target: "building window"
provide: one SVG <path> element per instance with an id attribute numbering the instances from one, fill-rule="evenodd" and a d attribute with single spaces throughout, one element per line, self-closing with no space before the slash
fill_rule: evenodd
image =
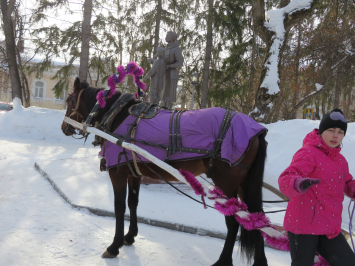
<path id="1" fill-rule="evenodd" d="M 40 81 L 36 81 L 35 84 L 35 93 L 34 97 L 37 98 L 43 98 L 44 84 L 44 83 Z"/>

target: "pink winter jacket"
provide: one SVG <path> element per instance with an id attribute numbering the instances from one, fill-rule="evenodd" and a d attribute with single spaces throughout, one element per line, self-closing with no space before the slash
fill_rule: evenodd
<path id="1" fill-rule="evenodd" d="M 306 136 L 303 142 L 303 147 L 296 152 L 289 167 L 281 174 L 278 181 L 281 192 L 290 197 L 284 221 L 284 229 L 295 234 L 304 234 L 325 235 L 329 238 L 335 237 L 341 232 L 342 210 L 343 208 L 344 192 L 351 197 L 355 197 L 355 180 L 352 179 L 346 159 L 340 153 L 341 147 L 331 148 L 326 144 L 318 133 L 318 129 L 315 129 Z M 309 190 L 304 193 L 297 192 L 294 187 L 295 180 L 300 177 L 303 178 L 308 177 L 322 180 L 319 184 L 312 186 Z"/>

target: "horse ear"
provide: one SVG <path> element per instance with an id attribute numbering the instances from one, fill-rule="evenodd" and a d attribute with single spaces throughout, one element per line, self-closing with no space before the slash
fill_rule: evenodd
<path id="1" fill-rule="evenodd" d="M 74 82 L 74 92 L 76 92 L 80 90 L 80 81 L 79 77 L 77 77 Z"/>

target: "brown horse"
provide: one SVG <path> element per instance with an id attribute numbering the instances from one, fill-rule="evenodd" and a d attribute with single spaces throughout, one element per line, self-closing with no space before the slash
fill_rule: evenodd
<path id="1" fill-rule="evenodd" d="M 262 212 L 262 190 L 264 166 L 266 155 L 266 148 L 265 133 L 252 140 L 247 151 L 240 163 L 251 167 L 250 170 L 238 165 L 232 167 L 227 163 L 218 159 L 213 159 L 213 172 L 211 177 L 214 183 L 218 187 L 230 198 L 240 196 L 247 205 L 250 212 Z M 119 253 L 119 249 L 124 245 L 132 245 L 138 233 L 137 216 L 137 210 L 141 177 L 134 177 L 126 164 L 122 164 L 119 168 L 115 167 L 108 169 L 114 192 L 115 200 L 114 199 L 116 222 L 116 230 L 113 242 L 102 255 L 103 258 L 115 258 Z M 85 121 L 96 102 L 96 95 L 102 89 L 92 88 L 85 82 L 81 82 L 77 77 L 74 83 L 74 92 L 67 98 L 67 109 L 66 116 L 79 122 Z M 253 266 L 267 266 L 267 261 L 264 250 L 264 240 L 259 230 L 248 231 L 242 228 L 240 237 L 242 254 L 246 256 L 248 260 L 254 259 Z M 238 231 L 239 225 L 234 216 L 226 216 L 225 220 L 228 231 L 223 250 L 214 266 L 232 266 L 232 254 Z M 193 159 L 184 161 L 168 162 L 172 167 L 188 171 L 196 176 L 208 172 L 210 157 L 199 159 Z M 174 177 L 152 163 L 137 163 L 143 176 L 147 176 L 154 179 L 160 178 L 153 173 L 146 167 L 148 166 L 169 181 L 177 181 Z M 129 114 L 127 109 L 138 101 L 132 99 L 120 112 L 112 123 L 111 132 L 119 126 Z M 92 122 L 99 121 L 121 94 L 119 91 L 112 98 L 108 99 L 105 107 L 101 109 Z M 124 236 L 124 217 L 126 206 L 127 185 L 128 183 L 128 205 L 130 212 L 130 224 L 128 233 Z M 63 133 L 68 136 L 74 134 L 74 128 L 63 122 L 62 127 Z"/>

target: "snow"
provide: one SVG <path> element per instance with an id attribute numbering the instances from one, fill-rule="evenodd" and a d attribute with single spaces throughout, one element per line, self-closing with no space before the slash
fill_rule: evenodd
<path id="1" fill-rule="evenodd" d="M 315 84 L 316 88 L 317 91 L 321 90 L 324 86 L 318 83 Z"/>
<path id="2" fill-rule="evenodd" d="M 268 93 L 271 95 L 277 94 L 280 90 L 278 85 L 280 81 L 279 79 L 278 68 L 279 57 L 280 49 L 284 41 L 285 36 L 284 19 L 285 15 L 290 14 L 303 9 L 308 9 L 313 1 L 314 0 L 293 0 L 286 6 L 280 9 L 275 9 L 267 11 L 266 15 L 268 22 L 265 23 L 265 26 L 271 31 L 276 33 L 273 37 L 273 42 L 270 48 L 270 56 L 265 64 L 266 69 L 267 67 L 267 72 L 262 84 L 261 87 L 268 88 Z"/>
<path id="3" fill-rule="evenodd" d="M 220 239 L 178 232 L 146 225 L 139 223 L 139 233 L 133 246 L 122 248 L 117 259 L 103 260 L 100 256 L 112 241 L 115 223 L 113 218 L 98 217 L 85 211 L 73 208 L 60 197 L 51 186 L 33 167 L 36 162 L 56 183 L 73 204 L 113 211 L 113 192 L 107 172 L 99 172 L 98 148 L 91 146 L 94 137 L 90 136 L 84 147 L 83 140 L 76 140 L 63 134 L 60 128 L 65 112 L 34 107 L 24 109 L 15 98 L 13 111 L 0 114 L 0 240 L 0 265 L 151 265 L 211 265 L 217 260 L 223 247 L 224 241 Z M 205 210 L 202 206 L 181 195 L 167 185 L 141 185 L 138 215 L 141 217 L 185 225 L 197 228 L 201 231 L 208 230 L 218 233 L 227 233 L 223 216 L 213 209 Z M 266 126 L 269 130 L 267 137 L 268 144 L 268 155 L 265 172 L 265 181 L 278 188 L 277 180 L 279 175 L 289 164 L 294 153 L 301 147 L 304 136 L 319 124 L 320 121 L 300 120 L 280 121 Z M 355 165 L 350 164 L 355 155 L 355 126 L 350 122 L 344 142 L 343 153 L 349 162 L 350 172 L 355 174 Z M 290 257 L 288 253 L 266 248 L 269 265 L 290 265 Z M 273 224 L 282 225 L 284 213 L 267 214 Z M 264 204 L 265 211 L 284 209 L 286 203 Z M 235 243 L 234 265 L 248 265 L 238 257 L 239 243 Z M 343 227 L 348 229 L 349 219 L 347 212 L 348 198 L 344 202 Z M 280 200 L 277 196 L 266 190 L 263 196 L 265 200 Z M 189 195 L 194 195 L 191 189 L 181 184 L 177 186 Z M 128 221 L 124 231 L 128 230 Z"/>

